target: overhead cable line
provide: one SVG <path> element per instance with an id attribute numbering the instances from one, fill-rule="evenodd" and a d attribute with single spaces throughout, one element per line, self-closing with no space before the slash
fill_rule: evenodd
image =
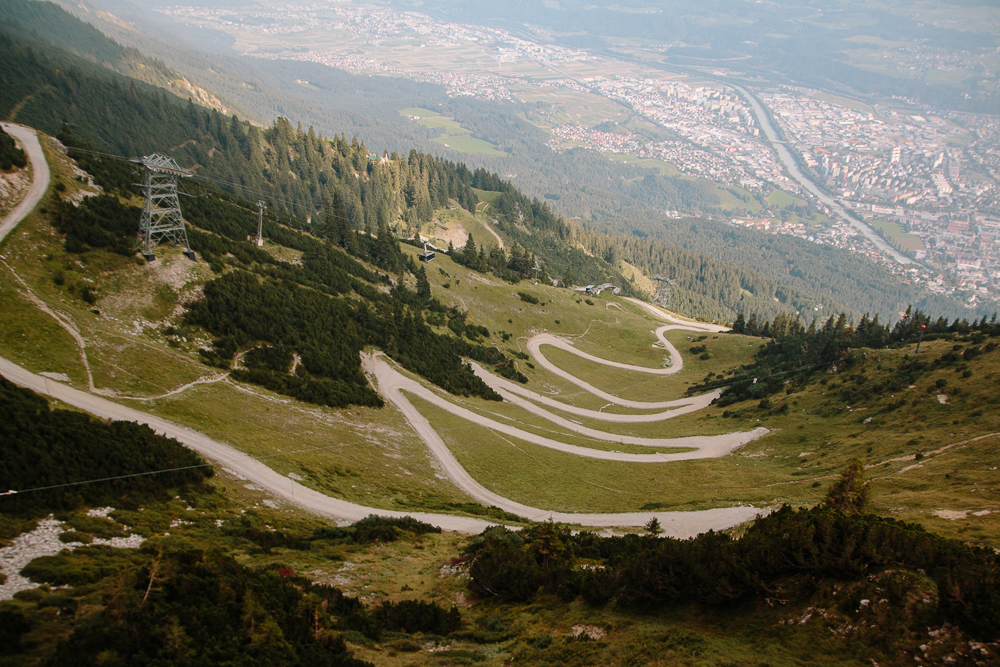
<path id="1" fill-rule="evenodd" d="M 19 490 L 11 490 L 0 493 L 0 497 L 19 495 L 27 493 L 51 490 L 125 479 L 169 473 L 215 466 L 214 462 L 203 464 L 174 468 L 156 470 L 117 476 L 108 477 Z M 248 459 L 259 461 L 272 458 L 328 450 L 366 443 L 369 440 L 358 440 L 356 441 L 321 447 L 316 447 L 257 456 L 247 456 Z M 476 423 L 444 429 L 438 429 L 439 432 L 447 432 L 477 427 Z"/>
<path id="2" fill-rule="evenodd" d="M 304 199 L 292 200 L 285 197 L 266 192 L 240 183 L 232 182 L 200 174 L 192 173 L 191 179 L 216 186 L 237 196 L 241 196 L 238 191 L 249 193 L 268 199 L 274 202 L 285 206 L 293 211 L 295 207 L 318 212 L 315 208 Z M 75 151 L 129 162 L 133 158 L 90 149 L 68 147 L 66 151 Z M 354 221 L 346 216 L 330 211 L 329 216 L 353 225 Z M 178 191 L 183 195 L 194 196 L 187 193 Z M 231 190 L 238 190 L 232 193 Z"/>

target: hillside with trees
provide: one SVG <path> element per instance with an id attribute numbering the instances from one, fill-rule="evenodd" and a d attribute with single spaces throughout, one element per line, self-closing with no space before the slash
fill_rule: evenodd
<path id="1" fill-rule="evenodd" d="M 261 195 L 303 219 L 314 218 L 336 194 L 356 229 L 374 231 L 385 220 L 406 238 L 431 218 L 430 212 L 452 201 L 471 211 L 478 202 L 469 187 L 495 192 L 518 189 L 494 177 L 489 188 L 471 184 L 473 169 L 422 153 L 397 154 L 387 162 L 370 161 L 366 142 L 339 134 L 329 138 L 278 117 L 268 129 L 197 107 L 140 81 L 119 76 L 102 67 L 7 29 L 0 45 L 8 68 L 0 74 L 0 113 L 8 114 L 18 106 L 17 119 L 56 135 L 64 121 L 75 138 L 105 152 L 129 156 L 164 150 L 202 175 L 232 184 L 224 187 L 253 201 Z M 527 196 L 517 212 L 490 210 L 504 226 L 503 232 L 548 265 L 548 275 L 563 276 L 568 267 L 578 282 L 623 282 L 617 261 L 623 258 L 650 275 L 662 274 L 679 282 L 674 308 L 686 314 L 730 321 L 739 311 L 754 311 L 772 317 L 779 312 L 802 312 L 819 304 L 833 311 L 844 310 L 858 317 L 866 311 L 893 317 L 910 304 L 954 318 L 972 315 L 954 300 L 913 289 L 884 268 L 842 250 L 820 246 L 798 239 L 737 229 L 716 220 L 668 221 L 634 205 L 635 197 L 661 208 L 690 196 L 703 197 L 690 189 L 698 184 L 648 174 L 640 168 L 612 165 L 598 155 L 567 159 L 551 153 L 535 166 L 546 173 L 563 170 L 568 183 L 602 182 L 610 185 L 580 190 L 585 199 L 569 207 L 590 211 L 578 222 L 565 220 Z M 531 138 L 533 127 L 510 110 L 491 112 L 475 100 L 456 100 L 453 112 L 479 135 L 514 146 Z M 89 58 L 128 71 L 121 63 L 133 62 L 155 70 L 131 49 L 117 45 L 87 26 L 85 39 L 77 38 L 72 47 Z M 32 24 L 67 31 L 80 21 L 52 9 Z M 482 172 L 523 170 L 503 157 Z M 524 145 L 515 151 L 522 161 L 538 152 Z M 639 193 L 603 189 L 618 186 L 644 189 Z M 40 89 L 31 87 L 30 81 L 44 82 Z M 621 233 L 624 220 L 632 234 Z M 665 253 L 663 247 L 688 251 Z M 557 206 L 566 211 L 567 198 Z"/>

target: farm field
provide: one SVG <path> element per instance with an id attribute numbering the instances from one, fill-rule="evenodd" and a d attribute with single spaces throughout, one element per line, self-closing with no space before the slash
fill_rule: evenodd
<path id="1" fill-rule="evenodd" d="M 904 228 L 896 222 L 874 219 L 870 223 L 874 228 L 882 232 L 892 244 L 897 246 L 901 250 L 905 252 L 917 252 L 925 250 L 925 246 L 919 236 L 906 232 Z"/>

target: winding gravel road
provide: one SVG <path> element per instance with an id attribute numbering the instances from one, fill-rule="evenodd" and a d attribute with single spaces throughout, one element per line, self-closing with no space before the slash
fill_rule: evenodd
<path id="1" fill-rule="evenodd" d="M 568 444 L 527 431 L 507 423 L 499 422 L 455 404 L 413 379 L 402 374 L 385 361 L 382 354 L 363 355 L 362 360 L 365 371 L 375 378 L 379 392 L 405 414 L 416 414 L 411 422 L 426 420 L 403 395 L 403 391 L 414 395 L 462 419 L 509 436 L 544 447 L 587 458 L 634 463 L 650 463 L 720 457 L 747 443 L 768 433 L 768 429 L 758 428 L 750 431 L 711 436 L 693 436 L 673 438 L 646 438 L 613 434 L 588 428 L 565 420 L 566 427 L 591 438 L 640 446 L 664 448 L 693 448 L 689 451 L 670 453 L 636 454 L 602 450 Z M 546 418 L 558 423 L 562 418 L 537 408 Z"/>
<path id="2" fill-rule="evenodd" d="M 481 531 L 493 522 L 459 516 L 414 512 L 403 513 L 368 507 L 333 498 L 304 486 L 279 474 L 261 462 L 230 446 L 162 418 L 121 405 L 100 396 L 78 390 L 33 373 L 6 359 L 0 357 L 0 374 L 16 384 L 53 398 L 102 418 L 142 423 L 178 441 L 278 497 L 314 513 L 343 523 L 356 521 L 372 513 L 395 517 L 408 516 L 437 525 L 443 529 L 472 533 Z M 654 516 L 660 520 L 665 535 L 682 538 L 690 537 L 709 530 L 721 530 L 752 519 L 766 511 L 748 507 L 734 507 L 688 512 L 613 513 L 609 514 L 552 512 L 523 505 L 493 493 L 475 481 L 453 456 L 438 434 L 403 395 L 404 390 L 448 404 L 453 410 L 462 410 L 396 371 L 376 356 L 363 355 L 364 365 L 378 379 L 379 387 L 404 415 L 441 463 L 451 480 L 476 500 L 536 520 L 551 520 L 587 526 L 641 526 Z M 1 242 L 43 197 L 50 179 L 49 170 L 34 130 L 5 122 L 4 129 L 22 143 L 34 170 L 34 180 L 24 201 L 0 223 Z M 648 462 L 660 462 L 685 455 L 619 455 L 649 457 Z M 489 422 L 507 431 L 508 427 L 470 412 L 471 420 L 485 425 Z M 662 407 L 690 406 L 691 400 L 675 401 Z M 529 441 L 532 434 L 513 429 L 515 436 Z M 615 415 L 613 421 L 630 421 L 635 415 Z M 690 324 L 662 313 L 653 313 L 686 326 Z M 757 431 L 746 434 L 728 434 L 744 439 Z M 687 439 L 670 440 L 677 446 Z"/>
<path id="3" fill-rule="evenodd" d="M 470 362 L 473 371 L 489 386 L 512 402 L 525 407 L 533 402 L 540 403 L 568 413 L 595 420 L 622 423 L 646 423 L 666 420 L 684 414 L 705 408 L 716 398 L 722 394 L 720 390 L 693 397 L 687 397 L 666 402 L 673 409 L 662 412 L 642 414 L 617 414 L 583 408 L 564 403 L 488 372 L 475 362 Z M 511 394 L 510 399 L 504 394 Z"/>

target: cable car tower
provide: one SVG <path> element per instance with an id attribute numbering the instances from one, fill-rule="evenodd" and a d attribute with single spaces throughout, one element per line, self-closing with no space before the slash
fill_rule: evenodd
<path id="1" fill-rule="evenodd" d="M 255 243 L 259 247 L 263 246 L 262 228 L 263 218 L 267 215 L 266 206 L 263 201 L 258 201 L 259 215 L 258 235 L 257 235 Z"/>
<path id="2" fill-rule="evenodd" d="M 141 187 L 145 200 L 135 247 L 149 262 L 156 259 L 154 252 L 155 247 L 165 240 L 170 242 L 173 246 L 183 246 L 185 256 L 196 262 L 196 256 L 189 244 L 179 202 L 177 190 L 177 182 L 179 177 L 192 177 L 191 173 L 180 168 L 171 156 L 155 154 L 131 159 L 132 163 L 142 166 L 144 171 Z"/>

